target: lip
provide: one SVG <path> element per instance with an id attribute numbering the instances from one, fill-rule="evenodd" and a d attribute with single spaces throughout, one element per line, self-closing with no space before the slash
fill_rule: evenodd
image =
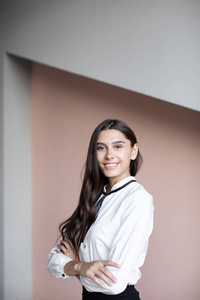
<path id="1" fill-rule="evenodd" d="M 106 169 L 111 170 L 115 169 L 118 165 L 120 163 L 105 163 L 104 165 Z"/>

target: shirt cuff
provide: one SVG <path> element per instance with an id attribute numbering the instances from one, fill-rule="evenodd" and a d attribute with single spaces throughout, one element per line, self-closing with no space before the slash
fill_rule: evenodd
<path id="1" fill-rule="evenodd" d="M 57 253 L 56 250 L 60 250 L 56 247 L 54 247 L 51 251 L 49 255 L 49 259 L 47 267 L 48 272 L 54 277 L 56 278 L 65 279 L 72 279 L 73 277 L 74 276 L 69 276 L 64 273 L 64 266 L 70 261 L 72 261 L 73 260 L 69 257 L 61 253 Z"/>

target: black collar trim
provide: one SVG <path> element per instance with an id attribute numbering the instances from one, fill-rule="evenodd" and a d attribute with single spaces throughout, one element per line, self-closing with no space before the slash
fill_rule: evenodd
<path id="1" fill-rule="evenodd" d="M 118 188 L 108 193 L 107 193 L 103 191 L 103 194 L 107 196 L 108 195 L 109 195 L 122 189 L 128 185 L 133 182 L 136 182 L 136 180 L 132 180 L 130 181 Z"/>

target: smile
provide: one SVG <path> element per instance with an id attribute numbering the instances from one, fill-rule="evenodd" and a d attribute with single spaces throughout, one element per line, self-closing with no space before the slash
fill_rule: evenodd
<path id="1" fill-rule="evenodd" d="M 105 167 L 109 169 L 113 169 L 118 166 L 118 163 L 108 163 L 103 165 L 105 166 Z"/>

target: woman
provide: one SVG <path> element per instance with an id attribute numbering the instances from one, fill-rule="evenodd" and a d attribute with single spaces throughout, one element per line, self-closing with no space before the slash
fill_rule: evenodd
<path id="1" fill-rule="evenodd" d="M 61 224 L 59 228 L 63 239 L 57 247 L 53 248 L 49 255 L 48 270 L 55 278 L 69 279 L 76 275 L 83 287 L 83 300 L 94 299 L 114 299 L 139 300 L 139 294 L 134 286 L 141 276 L 140 268 L 143 264 L 147 250 L 148 239 L 152 231 L 153 223 L 153 207 L 152 196 L 135 180 L 135 176 L 138 171 L 142 161 L 135 134 L 125 123 L 119 120 L 108 119 L 99 124 L 93 133 L 90 141 L 86 163 L 85 173 L 78 206 L 71 217 Z"/>

